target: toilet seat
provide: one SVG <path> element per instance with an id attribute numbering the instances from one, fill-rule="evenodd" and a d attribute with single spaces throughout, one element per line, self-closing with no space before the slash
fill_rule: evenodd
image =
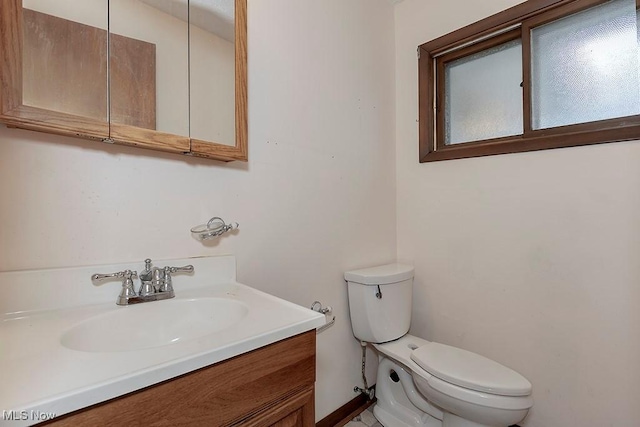
<path id="1" fill-rule="evenodd" d="M 518 373 L 492 360 L 472 352 L 442 344 L 430 342 L 415 349 L 411 354 L 411 360 L 432 375 L 447 383 L 467 389 L 502 396 L 527 396 L 531 394 L 532 386 L 528 380 Z"/>

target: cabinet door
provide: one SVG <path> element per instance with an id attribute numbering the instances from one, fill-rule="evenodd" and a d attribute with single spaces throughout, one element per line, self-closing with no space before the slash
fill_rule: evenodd
<path id="1" fill-rule="evenodd" d="M 0 119 L 5 123 L 18 127 L 66 135 L 102 140 L 108 138 L 107 87 L 107 0 L 1 0 L 0 5 L 0 86 Z"/>
<path id="2" fill-rule="evenodd" d="M 153 0 L 109 0 L 109 81 L 110 137 L 114 142 L 166 151 L 189 152 L 189 125 L 188 0 L 178 0 L 168 2 Z"/>
<path id="3" fill-rule="evenodd" d="M 266 409 L 249 419 L 237 424 L 238 426 L 247 427 L 311 427 L 315 426 L 314 398 L 314 389 L 312 385 L 287 398 L 283 399 L 270 408 Z"/>
<path id="4" fill-rule="evenodd" d="M 221 0 L 214 3 L 190 2 L 190 42 L 190 123 L 191 153 L 197 156 L 225 160 L 247 160 L 247 47 L 246 0 Z"/>
<path id="5" fill-rule="evenodd" d="M 304 427 L 303 420 L 303 409 L 299 409 L 294 412 L 288 415 L 284 418 L 271 425 L 271 427 Z"/>

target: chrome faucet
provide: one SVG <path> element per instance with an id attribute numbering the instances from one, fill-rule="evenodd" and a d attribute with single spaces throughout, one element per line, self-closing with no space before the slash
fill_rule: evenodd
<path id="1" fill-rule="evenodd" d="M 110 278 L 123 278 L 122 289 L 116 301 L 116 305 L 128 305 L 167 299 L 175 297 L 175 293 L 172 284 L 172 274 L 177 273 L 193 273 L 194 269 L 192 265 L 188 265 L 183 267 L 170 267 L 168 266 L 163 268 L 151 267 L 151 259 L 145 259 L 145 270 L 139 274 L 135 271 L 127 270 L 115 273 L 107 274 L 95 274 L 91 276 L 93 281 L 98 281 Z M 135 291 L 134 286 L 133 279 L 139 277 L 141 283 L 138 292 Z"/>

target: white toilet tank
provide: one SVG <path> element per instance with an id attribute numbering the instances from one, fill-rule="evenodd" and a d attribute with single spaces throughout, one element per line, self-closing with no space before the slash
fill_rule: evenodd
<path id="1" fill-rule="evenodd" d="M 380 343 L 394 340 L 404 335 L 408 332 L 410 325 L 412 302 L 412 287 L 414 271 L 412 266 L 400 264 L 389 264 L 380 266 L 345 272 L 344 277 L 348 284 L 348 294 L 351 322 L 354 335 L 358 340 L 373 343 Z"/>

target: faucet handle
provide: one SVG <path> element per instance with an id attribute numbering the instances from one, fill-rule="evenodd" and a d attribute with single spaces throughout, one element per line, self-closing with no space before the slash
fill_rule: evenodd
<path id="1" fill-rule="evenodd" d="M 98 281 L 110 278 L 120 278 L 124 279 L 122 283 L 122 289 L 118 297 L 116 304 L 121 305 L 126 305 L 129 299 L 137 296 L 134 288 L 133 279 L 138 277 L 137 271 L 127 270 L 122 271 L 114 273 L 106 274 L 93 274 L 90 278 L 94 281 Z"/>
<path id="2" fill-rule="evenodd" d="M 106 274 L 93 274 L 90 278 L 94 281 L 103 280 L 109 278 L 124 278 L 125 280 L 129 280 L 133 278 L 137 278 L 137 271 L 125 270 L 123 271 L 114 273 Z"/>
<path id="3" fill-rule="evenodd" d="M 124 271 L 120 272 L 119 272 L 107 274 L 93 274 L 91 277 L 92 281 L 104 280 L 105 279 L 114 277 L 117 278 L 123 278 L 124 276 Z"/>
<path id="4" fill-rule="evenodd" d="M 191 273 L 195 270 L 194 269 L 193 265 L 186 265 L 188 266 L 178 267 L 165 267 L 165 271 L 167 271 L 171 273 Z"/>
<path id="5" fill-rule="evenodd" d="M 172 279 L 171 274 L 176 273 L 193 273 L 194 269 L 195 268 L 191 265 L 180 267 L 170 267 L 168 266 L 164 268 L 164 282 L 160 289 L 161 292 L 173 292 L 174 290 L 172 284 Z"/>

